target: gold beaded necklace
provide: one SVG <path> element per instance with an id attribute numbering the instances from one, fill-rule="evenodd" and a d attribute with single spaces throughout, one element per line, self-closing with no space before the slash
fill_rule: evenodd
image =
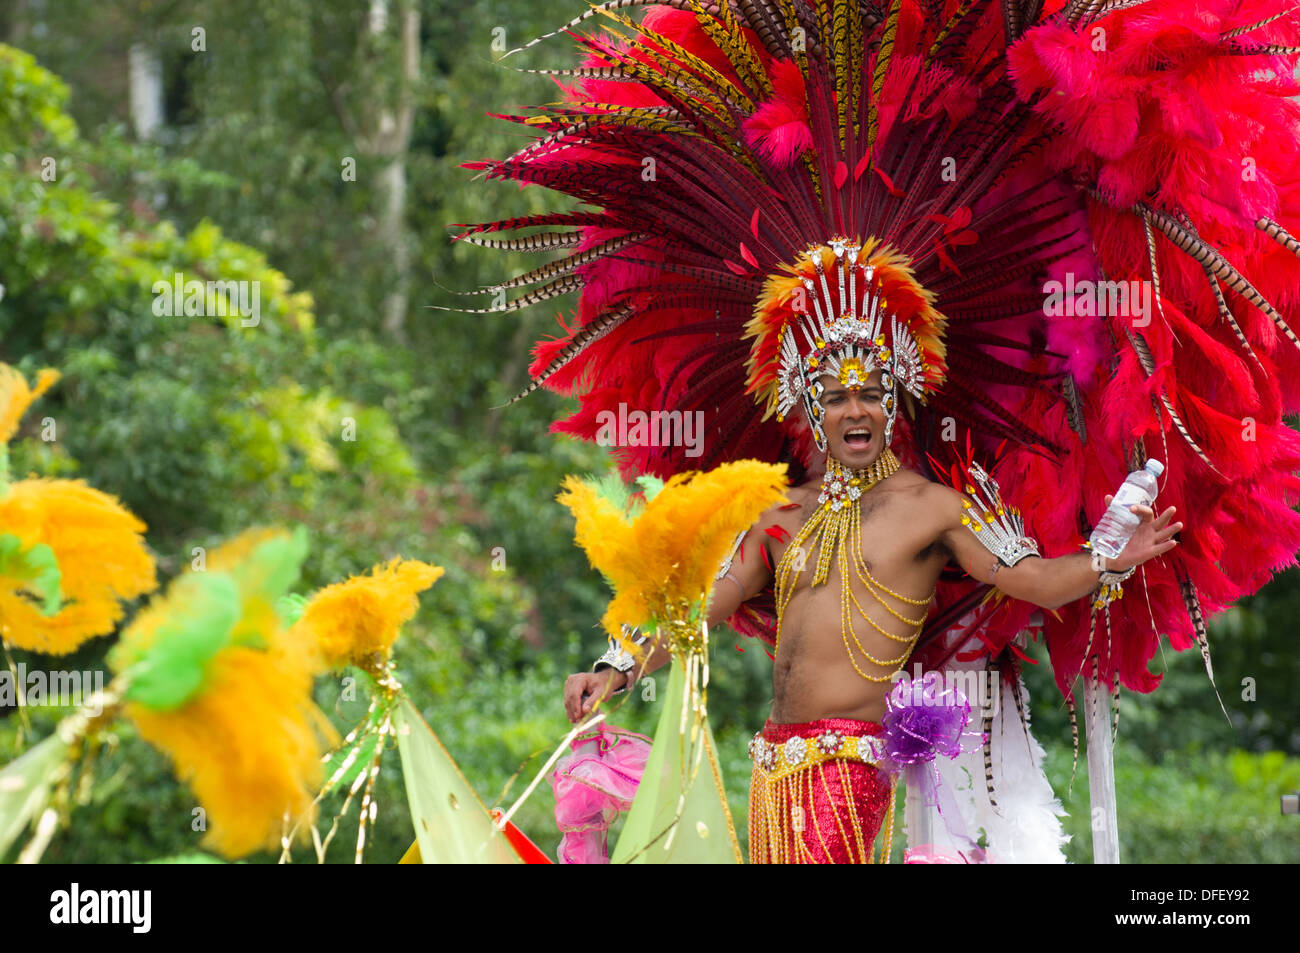
<path id="1" fill-rule="evenodd" d="M 851 663 L 859 675 L 870 682 L 886 683 L 905 663 L 924 626 L 925 614 L 917 619 L 908 618 L 887 603 L 882 592 L 909 606 L 927 607 L 934 594 L 920 600 L 910 598 L 892 590 L 875 579 L 867 569 L 861 546 L 861 495 L 899 470 L 901 464 L 887 447 L 871 466 L 858 470 L 849 469 L 830 456 L 816 510 L 787 547 L 777 567 L 776 598 L 778 616 L 777 647 L 779 652 L 781 628 L 796 580 L 803 570 L 811 546 L 818 551 L 812 586 L 824 584 L 829 577 L 831 562 L 838 561 L 840 569 L 842 638 Z M 849 565 L 863 586 L 884 609 L 914 630 L 910 637 L 894 636 L 872 620 L 858 601 L 850 584 Z M 852 613 L 854 607 L 867 622 L 885 637 L 904 646 L 903 653 L 894 659 L 884 660 L 876 658 L 867 651 L 854 631 Z M 852 647 L 870 663 L 890 670 L 883 676 L 869 675 L 860 667 Z"/>

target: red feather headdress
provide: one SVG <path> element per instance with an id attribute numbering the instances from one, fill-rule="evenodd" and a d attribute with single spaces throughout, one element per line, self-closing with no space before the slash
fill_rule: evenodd
<path id="1" fill-rule="evenodd" d="M 1124 475 L 1150 453 L 1168 464 L 1160 501 L 1176 505 L 1187 524 L 1180 547 L 1136 576 L 1110 614 L 1119 637 L 1103 646 L 1092 640 L 1086 606 L 1068 607 L 1044 623 L 1060 684 L 1093 658 L 1102 679 L 1149 692 L 1160 679 L 1146 668 L 1163 632 L 1177 649 L 1205 641 L 1205 617 L 1258 588 L 1299 549 L 1300 438 L 1282 419 L 1300 408 L 1300 341 L 1290 329 L 1300 314 L 1300 198 L 1297 18 L 1281 0 L 1046 0 L 611 0 L 567 25 L 587 56 L 579 67 L 547 71 L 568 83 L 568 102 L 512 118 L 542 135 L 508 159 L 473 164 L 489 177 L 540 185 L 570 195 L 588 209 L 470 226 L 461 239 L 498 248 L 570 251 L 501 287 L 534 289 L 496 310 L 512 310 L 580 290 L 576 327 L 566 338 L 538 344 L 529 387 L 578 394 L 580 408 L 556 429 L 595 439 L 601 414 L 621 407 L 702 413 L 707 424 L 702 458 L 679 447 L 621 447 L 624 470 L 665 476 L 740 458 L 804 461 L 812 450 L 809 431 L 780 420 L 782 331 L 795 320 L 785 301 L 805 251 L 846 235 L 885 255 L 912 295 L 904 321 L 923 361 L 926 400 L 905 408 L 917 465 L 962 429 L 983 460 L 1005 441 L 997 479 L 1049 556 L 1075 549 Z M 1024 614 L 1000 613 L 979 635 L 994 652 L 1016 635 Z M 574 29 L 594 16 L 625 32 L 584 36 Z M 483 234 L 537 226 L 542 232 L 498 241 Z M 971 604 L 969 580 L 939 610 Z M 639 24 L 620 12 L 648 7 Z M 884 295 L 901 312 L 903 290 Z"/>

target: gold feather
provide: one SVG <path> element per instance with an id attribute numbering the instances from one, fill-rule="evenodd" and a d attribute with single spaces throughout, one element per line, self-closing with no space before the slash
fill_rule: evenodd
<path id="1" fill-rule="evenodd" d="M 770 81 L 751 47 L 741 31 L 728 4 L 720 4 L 719 17 L 711 16 L 697 0 L 691 0 L 691 7 L 695 11 L 697 22 L 726 57 L 749 92 L 765 99 L 772 91 Z"/>
<path id="2" fill-rule="evenodd" d="M 607 2 L 591 8 L 557 29 L 531 40 L 523 46 L 506 52 L 502 55 L 501 60 L 528 49 L 546 40 L 572 30 L 594 16 L 606 14 L 615 9 L 624 9 L 665 4 L 665 0 L 609 0 Z M 679 4 L 669 2 L 667 5 L 674 6 Z"/>
<path id="3" fill-rule="evenodd" d="M 617 63 L 635 74 L 637 79 L 661 88 L 667 88 L 673 83 L 681 83 L 698 92 L 700 98 L 721 115 L 726 116 L 724 101 L 733 105 L 742 104 L 746 110 L 752 108 L 752 103 L 745 93 L 708 63 L 667 37 L 617 14 L 606 12 L 605 16 L 625 27 L 640 32 L 642 39 L 662 48 L 662 52 L 643 42 L 638 48 L 639 52 L 650 57 L 664 73 L 660 75 L 636 60 L 628 59 L 613 60 L 614 51 L 599 51 L 608 62 Z"/>
<path id="4" fill-rule="evenodd" d="M 837 105 L 837 117 L 841 148 L 848 151 L 848 131 L 849 119 L 852 114 L 852 91 L 856 84 L 850 82 L 849 62 L 850 48 L 849 30 L 850 26 L 849 9 L 851 4 L 838 3 L 833 6 L 831 33 L 831 56 L 834 63 Z M 857 80 L 859 76 L 853 75 L 853 81 Z"/>
<path id="5" fill-rule="evenodd" d="M 850 5 L 849 40 L 850 44 L 848 69 L 852 78 L 850 83 L 853 99 L 852 115 L 855 141 L 861 134 L 860 80 L 864 61 L 864 39 L 875 27 L 877 23 L 867 24 L 863 16 L 861 8 L 857 5 Z"/>
<path id="6" fill-rule="evenodd" d="M 606 104 L 585 103 L 574 106 L 597 107 L 607 111 L 582 114 L 582 120 L 567 130 L 570 134 L 595 127 L 610 126 L 642 129 L 657 135 L 677 135 L 701 138 L 701 133 L 690 125 L 676 120 L 682 118 L 675 110 L 670 113 L 663 112 L 663 107 L 625 107 Z"/>
<path id="7" fill-rule="evenodd" d="M 927 54 L 927 64 L 938 50 L 940 46 L 950 34 L 972 10 L 976 0 L 965 0 L 961 6 L 957 9 L 937 35 Z"/>
<path id="8" fill-rule="evenodd" d="M 698 99 L 702 105 L 717 113 L 719 118 L 726 117 L 724 101 L 705 86 L 694 76 L 666 58 L 646 48 L 645 53 L 654 58 L 664 72 L 652 70 L 642 64 L 631 62 L 621 62 L 617 65 L 563 69 L 518 70 L 517 72 L 608 81 L 640 82 L 652 88 L 680 97 L 684 91 L 688 98 Z M 571 105 L 567 100 L 563 105 Z"/>
<path id="9" fill-rule="evenodd" d="M 623 16 L 604 10 L 605 16 L 640 33 L 643 38 L 661 47 L 673 59 L 666 59 L 659 54 L 643 46 L 642 51 L 654 56 L 657 63 L 689 68 L 710 82 L 721 91 L 730 90 L 734 95 L 734 99 L 746 111 L 753 110 L 753 102 L 749 95 L 703 59 L 678 44 L 666 36 L 636 23 Z M 690 1 L 698 6 L 697 0 Z M 712 6 L 705 6 L 706 12 Z"/>
<path id="10" fill-rule="evenodd" d="M 900 5 L 899 0 L 891 0 L 889 13 L 881 39 L 872 80 L 872 100 L 870 104 L 866 147 L 868 154 L 872 151 L 878 131 L 879 121 L 878 104 L 882 95 L 885 76 L 890 61 L 898 28 Z"/>

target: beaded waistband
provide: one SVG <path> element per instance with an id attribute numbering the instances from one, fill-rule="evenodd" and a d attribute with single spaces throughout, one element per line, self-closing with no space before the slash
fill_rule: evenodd
<path id="1" fill-rule="evenodd" d="M 855 722 L 845 719 L 827 719 L 828 724 L 813 722 L 806 726 L 769 725 L 766 734 L 793 735 L 781 741 L 768 740 L 761 731 L 755 735 L 749 746 L 750 759 L 774 781 L 829 760 L 852 760 L 875 766 L 879 763 L 885 742 L 879 734 L 882 726 L 869 722 Z M 795 729 L 794 733 L 780 729 Z M 814 731 L 799 731 L 809 728 Z"/>

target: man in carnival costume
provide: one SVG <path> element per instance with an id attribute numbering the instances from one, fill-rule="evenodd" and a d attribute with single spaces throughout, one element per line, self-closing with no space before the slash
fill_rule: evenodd
<path id="1" fill-rule="evenodd" d="M 790 504 L 774 507 L 742 538 L 724 567 L 710 603 L 709 624 L 721 622 L 774 585 L 777 618 L 771 718 L 751 747 L 750 852 L 754 862 L 868 862 L 878 831 L 893 812 L 893 785 L 878 767 L 886 696 L 921 634 L 940 574 L 950 561 L 1013 598 L 1052 610 L 1130 576 L 1135 567 L 1174 547 L 1173 507 L 1156 519 L 1147 507 L 1134 507 L 1144 520 L 1120 557 L 1101 565 L 1086 552 L 1045 560 L 978 467 L 973 468 L 990 508 L 976 507 L 967 496 L 901 466 L 891 449 L 899 386 L 921 398 L 925 372 L 912 327 L 937 317 L 895 257 L 865 254 L 857 245 L 837 241 L 808 253 L 795 277 L 773 279 L 759 307 L 759 322 L 776 324 L 782 340 L 776 396 L 778 420 L 794 409 L 804 414 L 819 450 L 827 451 L 825 475 L 789 490 Z M 598 664 L 598 672 L 571 676 L 565 686 L 566 711 L 575 722 L 610 692 L 624 689 L 639 669 L 630 654 L 615 647 Z M 655 649 L 639 670 L 647 673 L 670 661 L 666 650 Z M 787 314 L 789 301 L 812 301 L 813 319 Z"/>
<path id="2" fill-rule="evenodd" d="M 510 311 L 580 290 L 577 321 L 560 339 L 538 343 L 532 384 L 579 396 L 580 409 L 554 429 L 595 440 L 629 410 L 704 417 L 703 446 L 629 437 L 618 453 L 624 474 L 667 476 L 746 457 L 791 465 L 790 502 L 764 515 L 721 569 L 708 614 L 775 647 L 772 720 L 752 745 L 751 852 L 756 861 L 864 861 L 893 795 L 874 767 L 888 682 L 911 658 L 940 671 L 964 659 L 997 671 L 1015 689 L 1017 645 L 1027 628 L 1040 631 L 1072 713 L 1078 676 L 1116 699 L 1119 685 L 1151 692 L 1160 680 L 1148 667 L 1164 633 L 1175 650 L 1198 644 L 1210 669 L 1204 617 L 1255 591 L 1300 548 L 1300 517 L 1290 507 L 1299 490 L 1300 440 L 1281 418 L 1300 407 L 1300 341 L 1290 328 L 1300 308 L 1300 180 L 1290 171 L 1300 132 L 1294 76 L 1300 33 L 1291 9 L 1276 0 L 1046 0 L 612 0 L 568 24 L 587 56 L 580 67 L 553 70 L 567 99 L 532 116 L 509 116 L 542 136 L 507 159 L 472 164 L 490 176 L 559 190 L 591 208 L 471 225 L 461 239 L 504 251 L 570 249 L 568 256 L 486 290 L 533 289 L 491 311 Z M 1173 510 L 1138 509 L 1142 524 L 1117 560 L 1079 551 L 1115 487 L 1151 454 L 1167 464 L 1160 496 L 1191 517 L 1175 548 Z M 663 658 L 630 636 L 606 654 L 601 671 L 569 678 L 564 701 L 572 719 Z M 578 34 L 575 27 L 594 16 L 611 24 L 611 35 Z M 544 231 L 502 240 L 484 234 L 536 226 Z"/>

